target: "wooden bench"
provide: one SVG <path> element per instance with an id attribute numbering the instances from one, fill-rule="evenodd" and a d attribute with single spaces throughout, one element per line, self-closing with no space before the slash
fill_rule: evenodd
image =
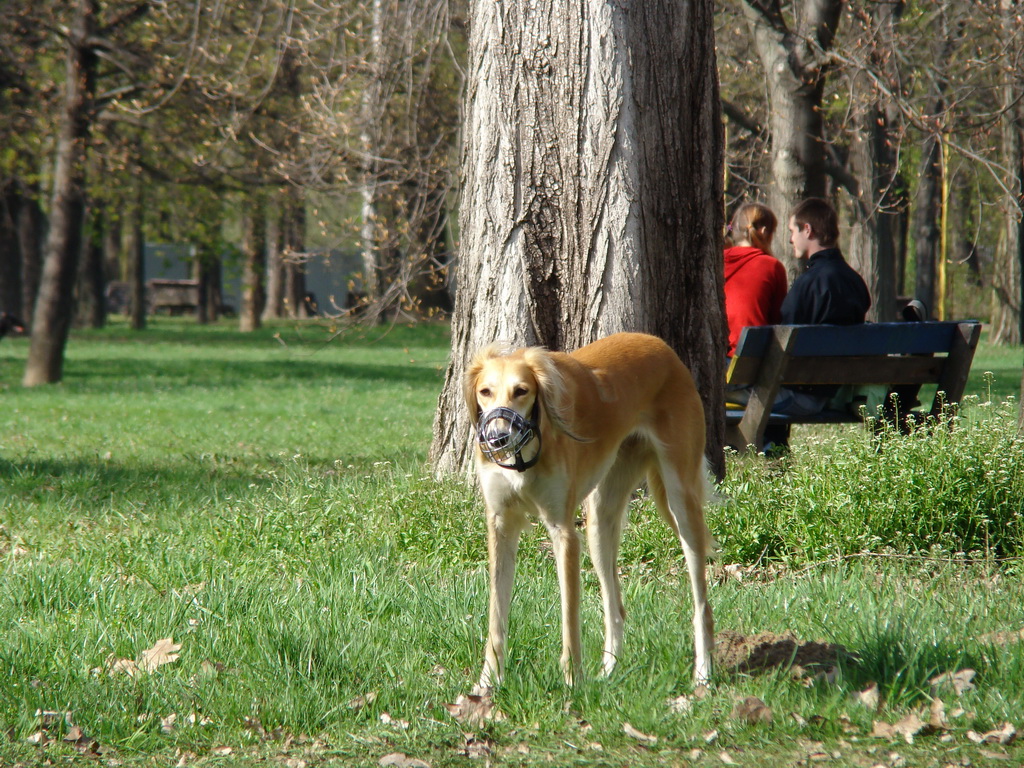
<path id="1" fill-rule="evenodd" d="M 862 419 L 853 409 L 829 410 L 808 416 L 791 416 L 770 412 L 781 387 L 816 385 L 881 385 L 898 388 L 903 401 L 898 409 L 887 408 L 884 416 L 899 423 L 916 416 L 940 416 L 945 405 L 957 403 L 962 397 L 981 330 L 979 321 L 957 322 L 919 322 L 873 323 L 853 326 L 807 325 L 748 327 L 743 330 L 728 369 L 726 400 L 730 400 L 728 387 L 750 387 L 750 396 L 745 408 L 726 407 L 726 443 L 740 451 L 750 446 L 762 451 L 766 427 L 770 424 L 832 423 L 856 423 Z M 937 384 L 936 394 L 928 409 L 910 411 L 922 385 Z"/>

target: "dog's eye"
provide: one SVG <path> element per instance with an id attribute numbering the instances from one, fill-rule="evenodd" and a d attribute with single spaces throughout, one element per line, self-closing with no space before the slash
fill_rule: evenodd
<path id="1" fill-rule="evenodd" d="M 488 388 L 484 388 L 478 391 L 479 396 L 485 398 L 489 398 L 491 395 L 491 390 Z"/>
<path id="2" fill-rule="evenodd" d="M 513 397 L 518 398 L 527 395 L 529 391 L 526 387 L 522 386 L 516 386 L 513 391 Z"/>

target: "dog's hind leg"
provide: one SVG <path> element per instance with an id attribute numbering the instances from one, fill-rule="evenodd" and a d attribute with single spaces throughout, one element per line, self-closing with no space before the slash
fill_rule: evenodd
<path id="1" fill-rule="evenodd" d="M 705 565 L 709 552 L 711 538 L 706 526 L 703 513 L 704 489 L 703 465 L 682 475 L 676 468 L 680 464 L 671 464 L 663 459 L 659 463 L 659 468 L 648 473 L 648 482 L 659 510 L 678 537 L 685 556 L 694 606 L 693 622 L 695 639 L 695 681 L 706 684 L 710 679 L 712 668 L 713 636 L 714 629 L 712 611 L 708 600 Z"/>
<path id="2" fill-rule="evenodd" d="M 488 638 L 486 645 L 484 664 L 477 688 L 482 691 L 499 684 L 503 680 L 509 610 L 512 594 L 516 557 L 520 535 L 527 522 L 523 513 L 510 509 L 503 513 L 496 513 L 487 509 L 490 594 L 489 603 Z"/>
<path id="3" fill-rule="evenodd" d="M 631 493 L 637 488 L 642 472 L 640 463 L 621 454 L 619 459 L 584 503 L 589 550 L 600 584 L 603 606 L 605 636 L 602 658 L 602 675 L 609 675 L 612 671 L 621 655 L 625 614 L 617 568 L 617 562 L 626 510 Z"/>

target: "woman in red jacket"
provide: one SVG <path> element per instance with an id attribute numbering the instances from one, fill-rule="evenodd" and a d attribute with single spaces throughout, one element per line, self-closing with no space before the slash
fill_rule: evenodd
<path id="1" fill-rule="evenodd" d="M 745 203 L 736 210 L 730 225 L 730 234 L 724 254 L 725 280 L 725 303 L 729 334 L 727 355 L 731 358 L 743 327 L 778 324 L 781 319 L 781 306 L 787 292 L 787 277 L 785 268 L 771 253 L 771 245 L 777 226 L 777 219 L 771 209 L 761 203 Z"/>

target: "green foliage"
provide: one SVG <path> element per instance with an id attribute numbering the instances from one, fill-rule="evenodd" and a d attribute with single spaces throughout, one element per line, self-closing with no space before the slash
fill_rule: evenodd
<path id="1" fill-rule="evenodd" d="M 885 428 L 876 435 L 866 429 L 836 431 L 818 436 L 788 455 L 772 461 L 739 461 L 723 491 L 728 498 L 714 527 L 725 550 L 741 561 L 763 558 L 797 561 L 816 560 L 865 552 L 932 553 L 1020 557 L 1024 552 L 1024 443 L 1016 428 L 1016 403 L 980 404 L 975 398 L 946 424 L 921 425 L 907 436 Z"/>

